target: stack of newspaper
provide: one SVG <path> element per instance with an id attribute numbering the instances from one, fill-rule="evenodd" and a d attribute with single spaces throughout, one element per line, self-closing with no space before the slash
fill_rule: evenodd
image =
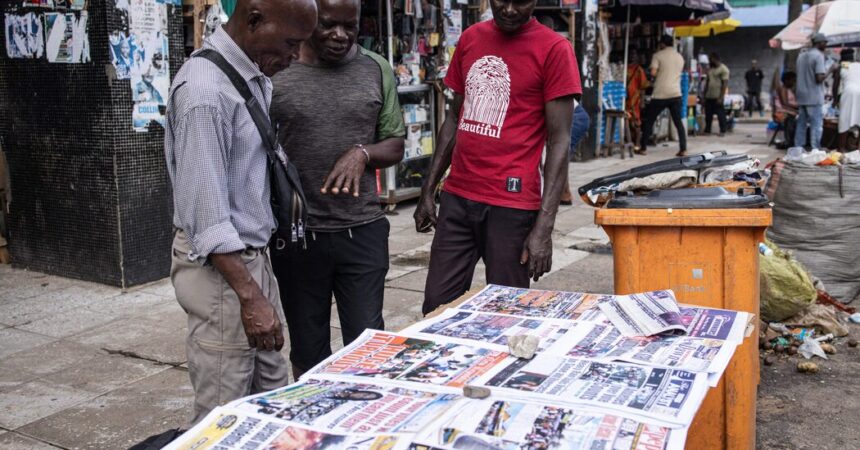
<path id="1" fill-rule="evenodd" d="M 329 449 L 379 450 L 422 449 L 682 449 L 692 420 L 709 388 L 718 382 L 753 317 L 747 313 L 676 305 L 671 291 L 616 296 L 521 289 L 490 285 L 466 302 L 397 333 L 369 330 L 348 346 L 315 367 L 292 386 L 238 400 L 217 409 L 167 448 L 174 449 L 276 449 L 280 450 Z M 523 334 L 540 336 L 539 350 L 533 359 L 518 359 L 508 354 L 507 337 Z M 671 314 L 644 314 L 628 307 L 606 308 L 618 302 L 631 302 L 633 296 L 647 310 L 669 308 Z M 462 389 L 467 385 L 490 388 L 491 395 L 484 399 L 465 398 Z M 661 325 L 644 317 L 664 317 Z"/>

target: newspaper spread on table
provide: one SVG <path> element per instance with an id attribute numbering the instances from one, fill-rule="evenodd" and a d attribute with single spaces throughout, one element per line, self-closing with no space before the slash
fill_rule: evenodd
<path id="1" fill-rule="evenodd" d="M 741 312 L 680 306 L 680 320 L 689 330 L 689 336 L 660 335 L 645 337 L 626 337 L 603 316 L 590 314 L 594 321 L 572 321 L 512 316 L 450 309 L 436 317 L 422 321 L 404 330 L 404 334 L 430 339 L 441 336 L 451 341 L 471 345 L 478 343 L 484 347 L 504 352 L 508 350 L 507 337 L 520 334 L 531 334 L 540 337 L 539 352 L 564 356 L 579 357 L 604 361 L 624 361 L 712 374 L 718 379 L 727 366 L 736 347 L 742 340 L 749 314 Z"/>
<path id="2" fill-rule="evenodd" d="M 510 288 L 491 285 L 460 305 L 396 333 L 366 330 L 359 338 L 309 371 L 296 384 L 237 400 L 215 410 L 167 448 L 172 449 L 342 449 L 370 450 L 531 449 L 683 449 L 688 427 L 711 385 L 715 385 L 742 339 L 752 315 L 741 312 L 676 305 L 670 320 L 685 331 L 685 335 L 627 336 L 601 307 L 606 301 L 619 300 L 617 296 Z M 536 357 L 526 360 L 508 355 L 507 341 L 510 336 L 531 334 L 541 338 Z M 465 385 L 483 386 L 490 389 L 491 397 L 481 400 L 462 397 Z"/>
<path id="3" fill-rule="evenodd" d="M 680 309 L 674 295 L 671 290 L 663 290 L 636 294 L 615 296 L 607 296 L 598 304 L 601 310 L 624 336 L 631 337 L 638 337 L 651 336 L 663 333 L 686 335 L 687 330 L 681 320 Z"/>

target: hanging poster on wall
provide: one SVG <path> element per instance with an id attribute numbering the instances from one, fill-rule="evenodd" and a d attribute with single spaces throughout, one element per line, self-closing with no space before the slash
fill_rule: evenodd
<path id="1" fill-rule="evenodd" d="M 86 4 L 86 0 L 69 0 L 69 5 L 70 9 L 75 10 L 82 10 Z"/>
<path id="2" fill-rule="evenodd" d="M 109 38 L 111 58 L 116 71 L 117 79 L 129 79 L 134 105 L 132 116 L 133 127 L 136 131 L 145 132 L 152 120 L 163 125 L 164 119 L 162 114 L 168 94 L 170 82 L 169 73 L 169 49 L 167 17 L 167 4 L 173 4 L 172 0 L 117 0 L 116 7 L 120 12 L 122 27 L 111 32 Z"/>
<path id="3" fill-rule="evenodd" d="M 54 8 L 54 0 L 32 0 L 28 1 L 24 1 L 23 4 L 24 7 L 37 7 L 50 8 Z"/>
<path id="4" fill-rule="evenodd" d="M 48 13 L 44 15 L 45 31 L 45 52 L 49 63 L 83 63 L 90 62 L 89 42 L 87 31 L 88 13 L 82 10 L 79 17 L 72 13 Z"/>
<path id="5" fill-rule="evenodd" d="M 44 47 L 43 26 L 41 21 L 33 12 L 21 15 L 9 14 L 5 14 L 5 40 L 7 55 L 10 58 L 20 58 L 24 59 L 41 58 L 44 53 Z"/>

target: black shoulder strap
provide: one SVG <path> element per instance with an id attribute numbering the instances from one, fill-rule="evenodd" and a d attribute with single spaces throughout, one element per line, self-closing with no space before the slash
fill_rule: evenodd
<path id="1" fill-rule="evenodd" d="M 276 153 L 277 145 L 277 135 L 268 119 L 268 116 L 252 93 L 246 82 L 238 72 L 221 54 L 214 50 L 210 49 L 203 49 L 192 56 L 205 58 L 215 64 L 230 80 L 245 101 L 246 106 L 263 140 L 266 145 L 269 156 L 274 162 L 279 160 Z"/>

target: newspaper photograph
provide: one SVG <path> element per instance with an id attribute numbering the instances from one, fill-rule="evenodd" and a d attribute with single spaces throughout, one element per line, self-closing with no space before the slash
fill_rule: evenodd
<path id="1" fill-rule="evenodd" d="M 601 310 L 624 336 L 630 337 L 639 336 L 651 336 L 662 333 L 673 334 L 686 334 L 687 330 L 681 319 L 680 309 L 674 295 L 671 290 L 662 290 L 628 295 L 614 296 L 607 296 L 597 304 Z"/>
<path id="2" fill-rule="evenodd" d="M 416 443 L 421 443 L 429 448 L 440 447 L 455 449 L 543 450 L 568 449 L 613 450 L 660 450 L 683 449 L 687 429 L 674 429 L 619 416 L 601 411 L 579 408 L 575 409 L 531 402 L 524 402 L 500 399 L 473 400 L 447 416 L 436 429 L 423 431 L 415 439 Z"/>
<path id="3" fill-rule="evenodd" d="M 327 375 L 361 377 L 453 387 L 461 387 L 508 358 L 508 354 L 504 352 L 454 343 L 413 338 L 375 330 L 366 330 L 358 339 L 308 372 L 303 378 L 316 375 L 323 376 Z"/>
<path id="4" fill-rule="evenodd" d="M 418 389 L 362 383 L 360 379 L 353 381 L 318 380 L 313 378 L 276 390 L 239 400 L 230 405 L 236 410 L 279 419 L 341 433 L 413 433 L 425 428 L 445 413 L 460 396 L 426 391 Z"/>
<path id="5" fill-rule="evenodd" d="M 571 327 L 575 326 L 575 322 L 556 320 L 550 320 L 484 313 L 479 313 L 449 309 L 436 317 L 422 321 L 402 331 L 403 334 L 432 339 L 438 335 L 453 341 L 463 341 L 467 343 L 479 342 L 481 346 L 501 351 L 508 351 L 508 337 L 523 334 L 530 334 L 540 337 L 539 353 L 545 351 L 566 334 Z"/>
<path id="6" fill-rule="evenodd" d="M 567 319 L 573 319 L 575 309 L 582 301 L 586 294 L 557 291 L 548 291 L 508 287 L 496 285 L 489 285 L 480 292 L 462 304 L 457 307 L 461 310 L 529 317 L 537 317 Z"/>
<path id="7" fill-rule="evenodd" d="M 673 424 L 689 425 L 708 389 L 707 374 L 622 363 L 610 363 L 544 354 L 540 354 L 531 360 L 511 359 L 471 383 L 494 388 L 505 388 L 512 395 L 520 394 L 517 399 L 526 394 L 554 403 L 593 405 L 643 417 L 647 417 Z"/>
<path id="8" fill-rule="evenodd" d="M 218 407 L 194 427 L 164 448 L 168 450 L 204 450 L 211 449 L 220 450 L 231 449 L 254 450 L 330 450 L 347 448 L 357 450 L 404 450 L 408 448 L 411 440 L 409 435 L 340 434 L 326 430 L 309 427 L 243 412 L 230 407 Z"/>

